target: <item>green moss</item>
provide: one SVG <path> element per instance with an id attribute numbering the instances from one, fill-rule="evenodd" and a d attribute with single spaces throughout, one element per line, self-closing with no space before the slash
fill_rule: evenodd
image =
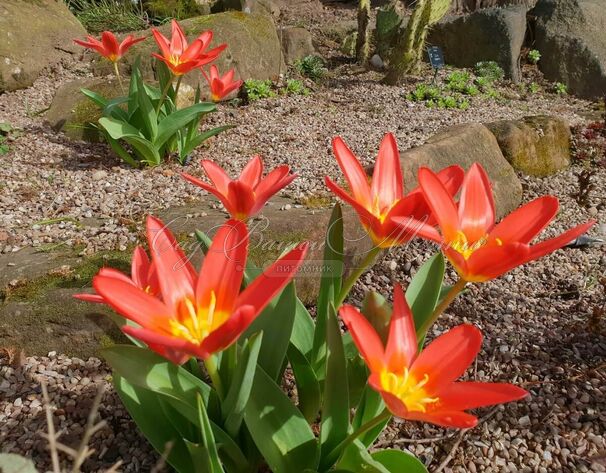
<path id="1" fill-rule="evenodd" d="M 332 202 L 331 198 L 329 196 L 325 195 L 312 194 L 301 199 L 300 202 L 301 204 L 310 209 L 318 209 L 327 208 L 331 206 Z"/>

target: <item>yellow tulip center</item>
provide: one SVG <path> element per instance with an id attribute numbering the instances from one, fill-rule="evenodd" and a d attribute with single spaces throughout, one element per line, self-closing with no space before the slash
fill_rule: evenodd
<path id="1" fill-rule="evenodd" d="M 177 318 L 169 320 L 172 335 L 179 338 L 184 339 L 194 344 L 198 345 L 211 333 L 224 323 L 230 315 L 228 313 L 216 311 L 216 296 L 213 290 L 211 293 L 210 302 L 207 307 L 196 307 L 194 302 L 188 298 L 184 299 L 180 304 Z"/>
<path id="2" fill-rule="evenodd" d="M 378 196 L 375 196 L 371 209 L 369 209 L 372 214 L 377 217 L 382 224 L 384 223 L 389 214 L 392 209 L 399 201 L 397 200 L 393 202 L 387 207 L 382 207 Z"/>
<path id="3" fill-rule="evenodd" d="M 174 54 L 169 57 L 169 62 L 174 66 L 178 66 L 182 63 L 180 55 L 176 55 Z"/>
<path id="4" fill-rule="evenodd" d="M 392 372 L 383 371 L 380 378 L 381 384 L 384 390 L 394 395 L 405 404 L 407 410 L 411 411 L 426 412 L 428 405 L 438 402 L 439 398 L 430 396 L 423 387 L 429 382 L 429 377 L 426 373 L 423 378 L 419 380 L 410 375 L 409 369 L 405 369 L 403 374 L 399 375 Z"/>
<path id="5" fill-rule="evenodd" d="M 450 242 L 450 248 L 451 248 L 459 253 L 463 256 L 465 260 L 469 259 L 473 253 L 483 247 L 487 244 L 489 240 L 488 235 L 484 235 L 479 239 L 474 242 L 468 241 L 467 236 L 462 231 L 458 231 L 456 239 Z M 498 238 L 496 238 L 495 241 L 498 246 L 502 246 L 502 241 Z"/>

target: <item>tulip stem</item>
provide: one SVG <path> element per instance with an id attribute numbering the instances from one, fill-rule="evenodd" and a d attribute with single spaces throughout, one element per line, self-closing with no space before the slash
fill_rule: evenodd
<path id="1" fill-rule="evenodd" d="M 361 426 L 347 437 L 330 452 L 326 458 L 330 465 L 334 464 L 345 448 L 357 439 L 363 434 L 391 418 L 391 413 L 387 408 L 378 415 Z"/>
<path id="2" fill-rule="evenodd" d="M 181 81 L 183 76 L 179 76 L 175 87 L 175 109 L 179 108 L 177 106 L 177 105 L 179 89 L 181 84 Z"/>
<path id="3" fill-rule="evenodd" d="M 341 306 L 356 282 L 360 277 L 373 263 L 376 257 L 381 251 L 380 247 L 374 246 L 367 254 L 357 267 L 352 269 L 352 273 L 348 277 L 343 284 L 337 300 L 335 302 L 335 307 L 337 308 Z"/>
<path id="4" fill-rule="evenodd" d="M 443 299 L 435 309 L 430 318 L 426 319 L 424 324 L 417 328 L 417 335 L 421 336 L 426 334 L 430 327 L 434 324 L 441 314 L 445 311 L 458 295 L 465 287 L 468 282 L 461 277 L 451 288 L 447 293 Z"/>
<path id="5" fill-rule="evenodd" d="M 120 87 L 123 94 L 125 93 L 125 91 L 123 83 L 119 69 L 117 61 L 113 61 L 114 70 Z"/>
<path id="6" fill-rule="evenodd" d="M 215 356 L 211 355 L 205 360 L 205 364 L 208 374 L 211 379 L 212 383 L 220 398 L 223 399 L 224 395 L 223 384 L 221 378 L 219 374 L 217 360 Z"/>
<path id="7" fill-rule="evenodd" d="M 171 75 L 170 79 L 166 84 L 164 88 L 156 109 L 156 115 L 159 115 L 162 106 L 167 96 L 169 90 L 172 84 L 174 78 L 175 77 Z"/>

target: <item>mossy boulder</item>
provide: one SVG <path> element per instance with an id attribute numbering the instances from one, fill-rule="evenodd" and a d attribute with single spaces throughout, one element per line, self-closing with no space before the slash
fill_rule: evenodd
<path id="1" fill-rule="evenodd" d="M 282 46 L 285 59 L 288 64 L 292 64 L 301 59 L 307 56 L 313 55 L 317 52 L 314 47 L 312 37 L 310 32 L 303 28 L 297 27 L 289 27 L 283 29 L 281 32 Z"/>
<path id="2" fill-rule="evenodd" d="M 181 20 L 210 13 L 211 7 L 210 2 L 205 2 L 198 0 L 144 0 L 144 8 L 153 16 L 159 18 L 176 18 Z"/>
<path id="3" fill-rule="evenodd" d="M 279 37 L 272 18 L 264 14 L 251 14 L 235 11 L 227 12 L 191 18 L 180 23 L 190 42 L 206 30 L 213 30 L 214 36 L 211 48 L 225 42 L 229 46 L 215 63 L 222 73 L 233 67 L 236 71 L 236 78 L 245 79 L 277 79 L 278 75 L 285 70 Z M 155 59 L 150 55 L 158 50 L 157 45 L 150 35 L 146 40 L 134 46 L 125 57 L 121 64 L 124 73 L 128 75 L 134 62 L 139 55 L 141 59 L 141 68 L 144 78 L 154 78 Z M 200 83 L 204 91 L 207 84 L 199 70 L 195 70 L 184 76 L 183 82 L 192 85 Z M 94 56 L 94 72 L 98 75 L 112 74 L 112 65 Z M 170 24 L 158 28 L 164 34 L 170 37 Z"/>
<path id="4" fill-rule="evenodd" d="M 45 117 L 54 130 L 64 132 L 70 139 L 97 142 L 101 140 L 101 136 L 95 125 L 101 116 L 101 109 L 81 92 L 82 88 L 88 89 L 108 99 L 112 99 L 122 95 L 121 90 L 117 81 L 101 78 L 86 78 L 64 84 L 57 91 L 50 107 Z"/>
<path id="5" fill-rule="evenodd" d="M 69 10 L 63 1 L 51 0 L 26 1 L 22 0 L 1 0 L 0 8 L 0 92 L 15 90 L 31 86 L 45 68 L 58 63 L 63 59 L 81 50 L 73 43 L 73 38 L 83 37 L 86 33 L 84 28 Z"/>
<path id="6" fill-rule="evenodd" d="M 517 120 L 505 120 L 487 124 L 487 126 L 495 136 L 505 157 L 514 168 L 528 175 L 540 177 L 551 175 L 569 166 L 571 157 L 571 132 L 569 124 L 564 119 L 548 116 L 532 116 Z"/>

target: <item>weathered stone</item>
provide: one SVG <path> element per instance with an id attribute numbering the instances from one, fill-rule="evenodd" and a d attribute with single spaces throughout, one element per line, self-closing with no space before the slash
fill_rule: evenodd
<path id="1" fill-rule="evenodd" d="M 518 62 L 520 51 L 524 41 L 526 30 L 526 8 L 522 6 L 515 7 L 486 9 L 467 15 L 457 16 L 449 15 L 433 27 L 429 35 L 428 43 L 443 47 L 446 63 L 459 67 L 472 67 L 481 61 L 495 61 L 504 69 L 506 76 L 516 82 L 522 78 Z"/>
<path id="2" fill-rule="evenodd" d="M 520 206 L 522 196 L 522 186 L 513 168 L 505 158 L 502 153 L 495 137 L 487 127 L 478 123 L 470 123 L 451 127 L 431 137 L 426 144 L 403 152 L 400 159 L 404 172 L 404 181 L 410 189 L 417 180 L 418 167 L 425 166 L 437 171 L 451 165 L 460 165 L 467 171 L 474 162 L 482 164 L 492 182 L 497 214 L 500 218 Z"/>
<path id="3" fill-rule="evenodd" d="M 505 157 L 515 169 L 529 175 L 542 177 L 552 174 L 568 167 L 570 163 L 571 155 L 570 145 L 571 135 L 569 124 L 564 119 L 546 116 L 534 116 L 516 120 L 506 120 L 485 124 L 495 136 Z"/>
<path id="4" fill-rule="evenodd" d="M 201 15 L 210 14 L 211 12 L 211 1 L 207 0 L 144 0 L 144 4 L 145 10 L 149 12 L 152 16 L 160 18 L 166 18 L 177 17 L 181 20 Z"/>
<path id="5" fill-rule="evenodd" d="M 584 98 L 602 97 L 606 92 L 606 15 L 606 8 L 603 0 L 540 0 L 530 14 L 536 19 L 535 34 L 535 48 L 542 52 L 539 67 L 547 79 L 561 82 L 567 85 L 570 92 Z"/>
<path id="6" fill-rule="evenodd" d="M 190 41 L 206 30 L 213 30 L 214 36 L 211 48 L 225 42 L 228 46 L 215 63 L 222 74 L 232 67 L 236 69 L 236 78 L 247 79 L 276 79 L 286 68 L 283 61 L 280 41 L 272 18 L 263 14 L 250 14 L 234 11 L 187 19 L 179 23 Z M 155 61 L 150 54 L 157 51 L 157 45 L 149 34 L 147 39 L 132 48 L 121 63 L 124 74 L 128 75 L 135 60 L 140 56 L 142 75 L 148 79 L 153 77 Z M 183 76 L 183 82 L 192 85 L 200 84 L 206 94 L 206 82 L 199 71 L 195 70 Z M 113 73 L 111 65 L 92 56 L 94 61 L 94 72 L 98 75 L 105 75 Z M 170 36 L 170 25 L 164 25 L 158 29 L 166 36 Z"/>
<path id="7" fill-rule="evenodd" d="M 82 93 L 80 89 L 88 89 L 108 99 L 112 99 L 122 95 L 118 82 L 100 78 L 86 78 L 64 84 L 57 90 L 52 103 L 45 117 L 51 126 L 57 131 L 63 131 L 70 139 L 94 142 L 99 142 L 101 137 L 97 128 L 91 125 L 96 123 L 102 115 L 100 107 Z"/>
<path id="8" fill-rule="evenodd" d="M 297 27 L 289 27 L 281 30 L 280 32 L 284 57 L 287 64 L 291 64 L 307 56 L 315 54 L 315 49 L 312 40 L 312 36 L 306 29 Z"/>
<path id="9" fill-rule="evenodd" d="M 280 3 L 275 0 L 216 0 L 210 10 L 215 13 L 223 12 L 231 10 L 242 11 L 248 13 L 253 13 L 268 14 L 277 19 L 281 13 Z"/>
<path id="10" fill-rule="evenodd" d="M 58 63 L 63 59 L 81 50 L 73 42 L 73 38 L 83 37 L 86 33 L 85 29 L 71 13 L 63 1 L 48 0 L 25 1 L 21 0 L 3 0 L 0 4 L 0 92 L 14 90 L 31 86 L 44 68 Z"/>

